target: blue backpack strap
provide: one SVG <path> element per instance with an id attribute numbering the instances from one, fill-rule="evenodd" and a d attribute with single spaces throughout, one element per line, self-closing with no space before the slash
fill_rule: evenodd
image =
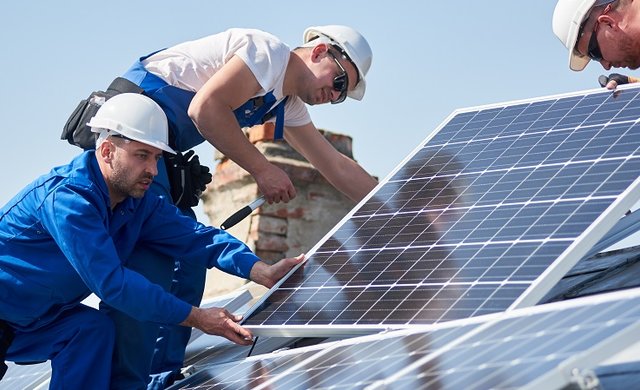
<path id="1" fill-rule="evenodd" d="M 193 92 L 169 85 L 159 77 L 147 71 L 141 62 L 150 56 L 158 52 L 157 51 L 139 59 L 126 71 L 123 77 L 135 83 L 141 87 L 146 95 L 150 97 L 159 104 L 167 116 L 170 131 L 169 137 L 170 145 L 179 151 L 185 151 L 205 141 L 188 115 L 188 108 L 195 93 Z"/>
<path id="2" fill-rule="evenodd" d="M 284 124 L 284 109 L 288 96 L 277 105 L 273 107 L 277 100 L 272 91 L 264 95 L 253 98 L 235 110 L 234 114 L 238 122 L 241 127 L 248 127 L 264 123 L 275 116 L 276 120 L 274 138 L 276 140 L 283 138 Z"/>
<path id="3" fill-rule="evenodd" d="M 147 71 L 141 62 L 149 57 L 163 50 L 161 49 L 150 54 L 139 58 L 125 73 L 123 77 L 138 85 L 146 91 L 161 88 L 168 85 L 166 82 L 159 77 Z"/>
<path id="4" fill-rule="evenodd" d="M 288 95 L 284 100 L 279 103 L 272 111 L 275 111 L 276 121 L 275 120 L 274 140 L 278 140 L 283 139 L 284 131 L 284 115 L 285 111 L 284 108 L 286 103 L 288 99 Z"/>

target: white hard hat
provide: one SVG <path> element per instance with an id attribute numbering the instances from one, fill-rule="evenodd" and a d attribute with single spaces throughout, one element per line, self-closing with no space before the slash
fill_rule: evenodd
<path id="1" fill-rule="evenodd" d="M 136 93 L 123 93 L 115 96 L 106 101 L 99 109 L 96 114 L 87 125 L 91 127 L 93 132 L 99 133 L 106 132 L 119 134 L 132 140 L 137 141 L 174 154 L 177 154 L 168 144 L 168 124 L 166 116 L 161 107 L 149 97 Z"/>
<path id="2" fill-rule="evenodd" d="M 588 17 L 592 8 L 610 3 L 616 0 L 559 0 L 554 10 L 552 26 L 553 31 L 569 51 L 569 66 L 571 70 L 580 71 L 584 69 L 590 61 L 590 57 L 579 54 L 575 49 L 582 24 Z"/>
<path id="3" fill-rule="evenodd" d="M 303 34 L 303 41 L 305 44 L 318 37 L 327 37 L 335 44 L 344 50 L 344 51 L 356 67 L 359 74 L 359 81 L 353 90 L 349 91 L 347 96 L 360 101 L 363 97 L 366 89 L 366 84 L 365 77 L 368 72 L 372 62 L 372 51 L 366 39 L 357 31 L 350 27 L 339 25 L 308 27 Z"/>

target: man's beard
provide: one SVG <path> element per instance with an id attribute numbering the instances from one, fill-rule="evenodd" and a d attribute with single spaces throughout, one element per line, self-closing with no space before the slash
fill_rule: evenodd
<path id="1" fill-rule="evenodd" d="M 624 57 L 622 65 L 630 69 L 636 69 L 640 67 L 640 46 L 636 41 L 625 35 L 625 36 L 621 38 L 618 44 L 621 51 L 624 53 Z"/>
<path id="2" fill-rule="evenodd" d="M 126 169 L 124 168 L 115 160 L 113 164 L 113 171 L 111 179 L 111 183 L 112 189 L 122 196 L 129 196 L 135 198 L 142 198 L 146 191 L 144 188 L 138 188 L 137 185 L 142 180 L 147 179 L 151 180 L 154 178 L 150 175 L 143 175 L 135 179 L 131 178 Z"/>

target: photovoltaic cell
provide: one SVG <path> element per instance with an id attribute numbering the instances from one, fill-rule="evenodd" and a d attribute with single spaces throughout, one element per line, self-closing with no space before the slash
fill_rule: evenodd
<path id="1" fill-rule="evenodd" d="M 321 346 L 256 357 L 232 364 L 210 365 L 173 388 L 190 389 L 359 389 L 504 389 L 515 388 L 538 389 L 560 389 L 568 385 L 574 369 L 581 373 L 588 370 L 640 340 L 640 289 L 621 292 L 544 305 L 486 316 L 350 339 Z"/>
<path id="2" fill-rule="evenodd" d="M 557 280 L 595 244 L 638 198 L 637 179 L 640 166 L 640 126 L 636 121 L 640 113 L 640 101 L 637 87 L 616 92 L 598 91 L 457 111 L 311 251 L 307 262 L 264 298 L 244 323 L 257 335 L 296 331 L 303 335 L 334 334 L 336 324 L 369 333 L 373 328 L 382 329 L 435 323 L 507 310 L 523 296 L 529 297 L 529 304 L 552 286 L 536 284 L 553 263 L 557 269 L 553 275 L 546 274 L 544 280 Z"/>

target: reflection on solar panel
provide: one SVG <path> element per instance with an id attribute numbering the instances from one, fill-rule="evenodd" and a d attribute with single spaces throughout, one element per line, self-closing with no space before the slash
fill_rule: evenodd
<path id="1" fill-rule="evenodd" d="M 486 316 L 376 335 L 354 338 L 327 345 L 252 358 L 239 363 L 211 366 L 187 379 L 174 388 L 197 389 L 352 389 L 357 388 L 378 389 L 476 389 L 499 388 L 556 389 L 565 387 L 571 377 L 578 379 L 596 365 L 640 340 L 640 289 L 539 306 Z"/>
<path id="2" fill-rule="evenodd" d="M 640 114 L 640 100 L 637 87 L 615 93 L 598 91 L 462 110 L 453 114 L 364 201 L 314 248 L 306 264 L 268 294 L 244 324 L 256 334 L 275 335 L 335 335 L 340 326 L 353 332 L 428 324 L 480 315 L 533 304 L 579 260 L 638 199 L 640 128 L 636 121 Z M 539 278 L 553 263 L 552 271 Z"/>
<path id="3" fill-rule="evenodd" d="M 32 365 L 17 365 L 11 362 L 7 362 L 8 369 L 5 375 L 0 382 L 0 390 L 11 390 L 20 389 L 25 390 L 37 388 L 50 379 L 51 370 L 49 362 Z"/>

